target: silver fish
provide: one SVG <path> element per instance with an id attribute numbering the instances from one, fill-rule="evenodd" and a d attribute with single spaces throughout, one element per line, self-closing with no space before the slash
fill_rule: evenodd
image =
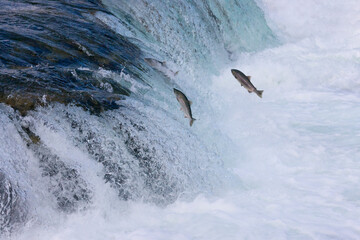
<path id="1" fill-rule="evenodd" d="M 249 93 L 254 92 L 261 98 L 262 98 L 262 96 L 263 90 L 257 90 L 253 84 L 252 85 L 251 80 L 250 82 L 251 76 L 247 76 L 239 70 L 233 69 L 231 71 L 235 78 L 240 82 L 241 86 L 242 86 L 247 89 Z"/>
<path id="2" fill-rule="evenodd" d="M 190 105 L 191 107 L 191 101 L 189 101 L 185 95 L 185 94 L 178 90 L 174 88 L 173 90 L 177 100 L 180 104 L 181 105 L 181 109 L 184 113 L 185 114 L 185 118 L 189 118 L 190 120 L 190 126 L 192 126 L 193 122 L 197 119 L 193 119 Z"/>
<path id="3" fill-rule="evenodd" d="M 174 77 L 179 73 L 177 72 L 179 71 L 175 72 L 168 67 L 165 61 L 162 62 L 152 58 L 144 58 L 144 61 L 152 67 L 157 70 L 163 73 L 169 77 Z"/>

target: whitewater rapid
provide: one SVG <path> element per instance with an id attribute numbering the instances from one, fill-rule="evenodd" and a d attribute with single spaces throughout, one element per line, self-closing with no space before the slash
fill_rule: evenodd
<path id="1" fill-rule="evenodd" d="M 160 79 L 155 71 L 149 70 L 144 77 L 144 82 L 135 81 L 128 73 L 116 73 L 102 69 L 91 70 L 95 76 L 107 77 L 127 85 L 135 97 L 127 97 L 120 110 L 110 110 L 96 117 L 78 107 L 59 104 L 41 108 L 15 123 L 10 118 L 1 113 L 1 157 L 9 159 L 7 171 L 14 181 L 21 182 L 22 189 L 34 189 L 18 192 L 22 199 L 34 199 L 26 204 L 32 217 L 12 239 L 71 239 L 82 240 L 119 239 L 123 240 L 260 239 L 360 239 L 360 152 L 359 148 L 360 136 L 360 66 L 360 6 L 357 1 L 315 1 L 256 0 L 264 14 L 266 21 L 276 38 L 263 25 L 260 33 L 252 33 L 253 29 L 241 29 L 255 38 L 238 44 L 242 31 L 229 33 L 237 24 L 218 32 L 216 38 L 205 38 L 212 27 L 207 25 L 200 35 L 182 30 L 172 22 L 182 21 L 201 26 L 204 16 L 180 20 L 167 13 L 169 5 L 164 4 L 162 9 L 146 5 L 147 1 L 136 1 L 135 15 L 141 19 L 143 11 L 151 10 L 154 21 L 143 20 L 144 25 L 134 29 L 107 13 L 99 12 L 93 16 L 138 44 L 142 44 L 148 55 L 159 53 L 159 57 L 168 58 L 172 67 L 180 69 L 179 76 L 173 79 Z M 54 197 L 48 190 L 48 184 L 37 180 L 44 174 L 39 170 L 38 151 L 50 151 L 79 173 L 79 191 L 90 188 L 89 198 L 72 206 L 78 210 L 69 214 L 58 211 Z M 194 117 L 198 119 L 191 129 L 181 113 L 169 86 L 181 86 L 193 102 Z M 102 155 L 109 163 L 114 159 L 124 159 L 118 167 L 124 170 L 125 182 L 114 181 L 114 185 L 104 184 L 102 164 L 91 160 Z M 230 72 L 233 67 L 251 76 L 254 86 L 264 91 L 262 99 L 241 87 Z M 18 133 L 21 126 L 30 127 L 44 142 L 43 149 L 30 151 Z M 149 151 L 155 159 L 153 169 L 159 169 L 157 180 L 153 180 L 140 170 L 135 157 L 146 157 Z M 133 10 L 131 4 L 123 3 L 122 13 L 118 9 L 120 5 L 111 0 L 105 0 L 105 4 L 121 19 Z M 183 13 L 197 14 L 195 2 L 192 7 L 180 2 L 166 2 Z M 133 141 L 145 151 L 137 155 L 128 153 L 126 144 Z M 229 21 L 238 21 L 229 4 L 219 14 L 232 12 Z M 203 40 L 209 52 L 194 52 Z M 184 42 L 177 34 L 193 37 L 197 42 Z M 1 112 L 14 116 L 10 108 L 2 106 Z M 154 23 L 160 15 L 164 18 L 159 29 Z M 250 1 L 244 1 L 257 14 L 261 15 Z M 57 192 L 56 180 L 50 178 L 50 182 Z M 161 32 L 171 27 L 176 28 L 174 32 Z M 144 31 L 151 31 L 152 40 Z M 245 15 L 244 22 L 252 19 Z M 23 164 L 17 163 L 18 159 L 23 159 Z M 253 27 L 261 25 L 259 20 Z"/>

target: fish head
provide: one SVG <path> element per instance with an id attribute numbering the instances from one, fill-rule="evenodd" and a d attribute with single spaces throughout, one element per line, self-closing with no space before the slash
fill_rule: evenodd
<path id="1" fill-rule="evenodd" d="M 173 88 L 174 94 L 178 96 L 185 96 L 184 93 L 179 90 L 175 88 Z"/>
<path id="2" fill-rule="evenodd" d="M 236 78 L 238 74 L 238 70 L 234 69 L 231 69 L 231 72 L 235 78 Z"/>
<path id="3" fill-rule="evenodd" d="M 176 97 L 178 101 L 180 101 L 181 95 L 182 95 L 180 91 L 174 88 L 173 90 Z"/>
<path id="4" fill-rule="evenodd" d="M 188 101 L 185 95 L 180 91 L 174 88 L 173 90 L 177 100 L 180 102 L 181 105 L 182 103 L 185 104 L 184 106 L 184 110 L 185 108 L 186 103 L 184 102 Z"/>

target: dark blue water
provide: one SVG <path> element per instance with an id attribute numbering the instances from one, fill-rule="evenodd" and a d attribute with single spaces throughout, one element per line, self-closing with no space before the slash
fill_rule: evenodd
<path id="1" fill-rule="evenodd" d="M 56 101 L 68 104 L 73 103 L 81 106 L 95 113 L 105 110 L 119 107 L 114 101 L 120 99 L 122 95 L 129 95 L 130 91 L 124 87 L 116 84 L 114 92 L 110 94 L 100 88 L 98 82 L 89 76 L 86 71 L 77 70 L 80 67 L 92 69 L 102 68 L 120 72 L 123 68 L 125 73 L 130 73 L 140 79 L 143 61 L 140 49 L 122 36 L 116 33 L 100 22 L 92 15 L 96 12 L 107 12 L 100 2 L 94 1 L 77 1 L 73 2 L 61 1 L 2 1 L 0 41 L 1 51 L 0 55 L 1 77 L 1 101 L 11 105 L 23 114 L 30 109 L 34 109 L 37 104 L 41 104 L 41 97 L 46 95 L 49 101 Z M 104 81 L 114 85 L 110 78 Z"/>

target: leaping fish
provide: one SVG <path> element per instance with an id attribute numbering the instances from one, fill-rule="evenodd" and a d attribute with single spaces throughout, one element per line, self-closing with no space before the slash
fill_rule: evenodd
<path id="1" fill-rule="evenodd" d="M 252 85 L 251 80 L 250 82 L 251 76 L 247 76 L 239 70 L 233 69 L 231 71 L 235 78 L 240 82 L 241 86 L 242 86 L 246 89 L 247 89 L 249 93 L 254 92 L 261 98 L 262 98 L 262 96 L 263 90 L 257 90 L 253 84 Z"/>
<path id="2" fill-rule="evenodd" d="M 144 58 L 144 61 L 150 65 L 150 66 L 159 71 L 163 73 L 169 77 L 174 77 L 179 73 L 177 72 L 179 71 L 175 72 L 168 67 L 165 61 L 162 62 L 152 58 Z"/>
<path id="3" fill-rule="evenodd" d="M 185 118 L 189 118 L 190 120 L 190 126 L 192 126 L 193 122 L 197 119 L 193 119 L 190 105 L 191 107 L 191 101 L 189 101 L 185 95 L 185 94 L 178 90 L 174 88 L 173 90 L 177 100 L 180 104 L 181 105 L 181 109 L 184 113 L 185 114 Z"/>

